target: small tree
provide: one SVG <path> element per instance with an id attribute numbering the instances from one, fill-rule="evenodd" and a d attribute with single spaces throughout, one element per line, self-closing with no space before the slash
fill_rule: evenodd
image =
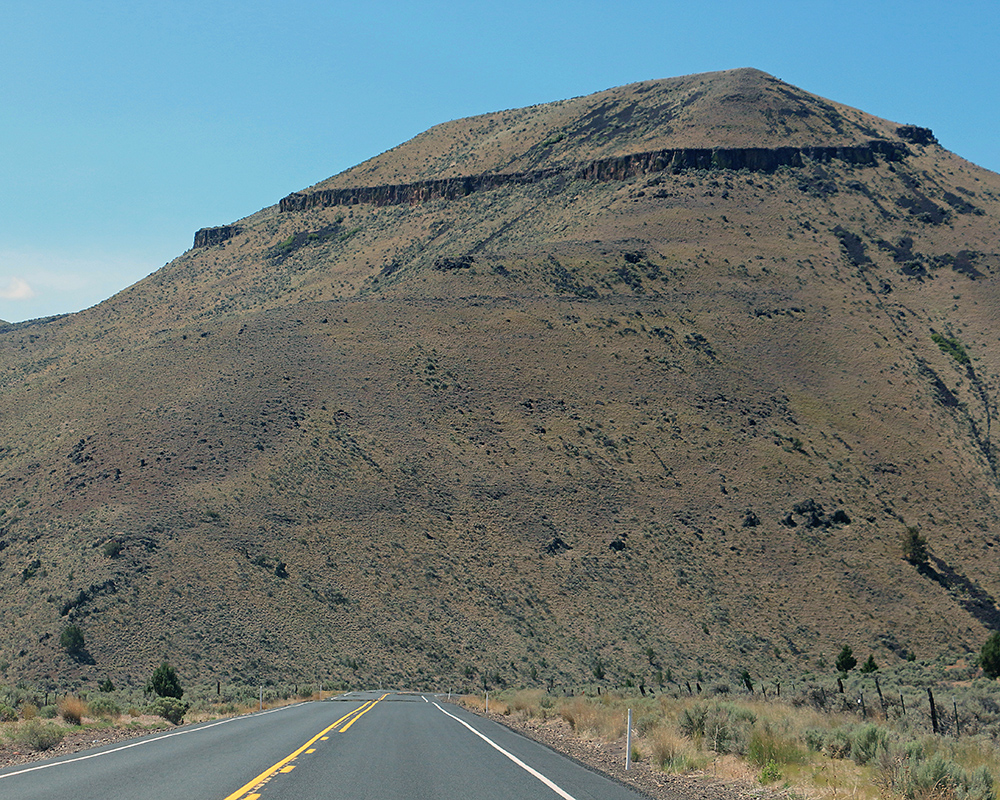
<path id="1" fill-rule="evenodd" d="M 158 697 L 171 697 L 179 699 L 183 696 L 183 690 L 180 685 L 176 672 L 167 662 L 163 662 L 160 666 L 155 669 L 146 688 L 146 691 L 155 693 Z"/>
<path id="2" fill-rule="evenodd" d="M 845 645 L 835 661 L 835 667 L 840 672 L 845 673 L 853 669 L 857 664 L 857 659 L 853 656 L 852 649 L 847 645 Z"/>
<path id="3" fill-rule="evenodd" d="M 864 674 L 870 674 L 875 672 L 879 669 L 874 659 L 873 654 L 870 654 L 867 660 L 860 669 L 860 672 Z"/>
<path id="4" fill-rule="evenodd" d="M 929 557 L 929 553 L 926 539 L 920 534 L 918 528 L 914 526 L 908 526 L 903 536 L 902 545 L 902 551 L 904 559 L 915 566 L 919 567 L 925 564 Z"/>
<path id="5" fill-rule="evenodd" d="M 747 670 L 743 668 L 740 678 L 743 684 L 749 693 L 753 693 L 754 687 L 751 676 Z"/>
<path id="6" fill-rule="evenodd" d="M 987 677 L 991 679 L 995 679 L 1000 676 L 1000 632 L 994 632 L 988 638 L 982 647 L 979 659 L 979 663 Z"/>
<path id="7" fill-rule="evenodd" d="M 83 633 L 79 626 L 72 624 L 64 628 L 61 633 L 59 641 L 60 645 L 71 657 L 75 659 L 85 651 L 85 642 Z"/>

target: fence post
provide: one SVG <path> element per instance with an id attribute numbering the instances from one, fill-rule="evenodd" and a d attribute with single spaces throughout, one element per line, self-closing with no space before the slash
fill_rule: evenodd
<path id="1" fill-rule="evenodd" d="M 935 704 L 932 692 L 930 687 L 927 688 L 930 707 L 930 709 L 933 733 L 937 734 L 939 731 L 938 721 Z"/>
<path id="2" fill-rule="evenodd" d="M 960 724 L 959 718 L 957 710 L 957 702 L 953 697 L 953 707 L 955 718 L 956 733 L 956 737 L 960 737 L 961 733 Z"/>

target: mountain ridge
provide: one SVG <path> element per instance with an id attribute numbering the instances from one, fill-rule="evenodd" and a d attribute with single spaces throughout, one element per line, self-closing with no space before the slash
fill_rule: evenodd
<path id="1" fill-rule="evenodd" d="M 392 149 L 311 187 L 315 190 L 360 185 L 385 185 L 492 172 L 522 172 L 561 163 L 566 157 L 590 161 L 655 150 L 742 147 L 766 147 L 854 146 L 876 138 L 895 138 L 897 125 L 848 107 L 805 93 L 757 69 L 746 68 L 624 85 L 588 96 L 462 119 L 436 126 Z M 427 147 L 445 154 L 429 160 L 422 150 Z"/>

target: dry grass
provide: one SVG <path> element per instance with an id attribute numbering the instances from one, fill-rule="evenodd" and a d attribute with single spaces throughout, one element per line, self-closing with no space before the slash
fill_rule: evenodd
<path id="1" fill-rule="evenodd" d="M 79 698 L 74 696 L 67 696 L 60 699 L 57 705 L 59 714 L 66 723 L 73 725 L 80 725 L 88 711 L 88 707 L 86 702 Z"/>
<path id="2" fill-rule="evenodd" d="M 645 736 L 645 744 L 648 748 L 654 764 L 665 772 L 674 773 L 684 773 L 704 768 L 707 761 L 706 755 L 696 746 L 692 740 L 665 726 L 657 725 Z"/>
<path id="3" fill-rule="evenodd" d="M 539 692 L 505 694 L 505 698 L 522 718 L 561 716 L 578 738 L 623 743 L 628 709 L 633 710 L 633 749 L 636 757 L 647 758 L 664 772 L 706 774 L 727 781 L 781 785 L 804 796 L 869 800 L 879 796 L 920 800 L 993 799 L 990 776 L 1000 774 L 1000 747 L 983 737 L 960 739 L 927 735 L 913 739 L 908 727 L 863 723 L 853 716 L 746 697 L 729 699 L 627 697 L 607 692 L 599 697 L 553 698 Z M 834 758 L 812 748 L 826 738 L 847 743 Z M 482 697 L 463 698 L 470 707 L 482 709 Z"/>
<path id="4" fill-rule="evenodd" d="M 464 695 L 459 700 L 460 703 L 478 712 L 487 713 L 487 697 L 480 695 Z M 490 696 L 488 700 L 488 713 L 493 714 L 508 715 L 512 708 L 501 698 L 494 696 Z"/>

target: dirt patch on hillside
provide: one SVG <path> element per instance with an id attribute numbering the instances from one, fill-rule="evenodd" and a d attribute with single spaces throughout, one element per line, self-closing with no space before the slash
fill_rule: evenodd
<path id="1" fill-rule="evenodd" d="M 507 715 L 489 714 L 489 718 L 535 741 L 545 745 L 602 774 L 655 800 L 774 800 L 787 797 L 786 793 L 772 790 L 757 784 L 749 772 L 741 778 L 737 777 L 740 768 L 733 763 L 720 764 L 717 775 L 707 772 L 681 776 L 666 774 L 646 761 L 632 763 L 629 770 L 625 770 L 625 743 L 582 739 L 575 736 L 566 721 L 525 719 Z"/>

